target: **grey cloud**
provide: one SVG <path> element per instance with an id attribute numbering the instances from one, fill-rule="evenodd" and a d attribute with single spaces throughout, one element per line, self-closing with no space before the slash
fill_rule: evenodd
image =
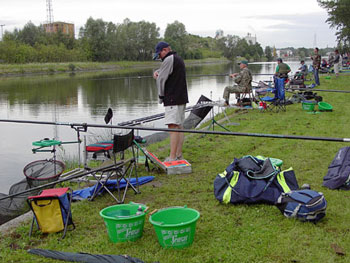
<path id="1" fill-rule="evenodd" d="M 335 30 L 331 29 L 328 23 L 326 22 L 327 14 L 323 12 L 314 12 L 312 13 L 304 14 L 286 15 L 280 14 L 274 15 L 248 16 L 244 18 L 252 19 L 276 21 L 276 24 L 265 27 L 262 31 L 258 32 L 257 31 L 258 39 L 264 45 L 276 45 L 276 47 L 286 47 L 290 46 L 299 47 L 313 47 L 315 38 L 316 35 L 316 45 L 323 47 L 335 45 Z"/>
<path id="2" fill-rule="evenodd" d="M 10 27 L 22 24 L 22 21 L 16 20 L 12 20 L 0 19 L 0 24 L 5 24 L 7 26 L 12 26 Z"/>
<path id="3" fill-rule="evenodd" d="M 304 14 L 286 15 L 271 15 L 267 16 L 263 15 L 259 16 L 247 16 L 246 19 L 257 19 L 277 21 L 275 25 L 267 26 L 266 29 L 285 30 L 296 29 L 300 30 L 304 30 L 308 28 L 311 29 L 315 28 L 324 27 L 329 28 L 329 24 L 326 23 L 327 15 L 322 12 Z"/>

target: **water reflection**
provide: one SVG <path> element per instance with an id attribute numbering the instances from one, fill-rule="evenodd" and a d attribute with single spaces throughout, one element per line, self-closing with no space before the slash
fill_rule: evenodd
<path id="1" fill-rule="evenodd" d="M 19 119 L 43 121 L 87 123 L 98 123 L 103 124 L 104 115 L 109 107 L 113 108 L 115 116 L 112 123 L 118 123 L 163 112 L 163 106 L 158 104 L 158 95 L 152 75 L 153 69 L 143 69 L 130 74 L 118 74 L 110 72 L 87 74 L 48 76 L 38 76 L 18 78 L 4 78 L 0 80 L 0 119 Z M 63 126 L 55 127 L 47 125 L 1 123 L 0 142 L 1 150 L 0 155 L 0 192 L 7 192 L 10 185 L 24 178 L 22 170 L 25 165 L 31 161 L 41 159 L 50 158 L 51 154 L 42 153 L 32 154 L 32 142 L 45 138 L 51 138 L 56 137 L 63 141 L 71 141 L 76 139 L 76 133 L 69 127 Z M 240 70 L 237 64 L 205 64 L 187 67 L 189 99 L 192 106 L 202 94 L 214 100 L 221 99 L 224 87 L 233 83 L 227 75 Z M 253 73 L 273 73 L 276 63 L 257 63 L 248 65 Z M 65 145 L 62 156 L 69 159 L 76 155 L 77 145 Z M 95 135 L 105 132 L 100 129 L 88 129 L 88 135 Z M 263 76 L 254 76 L 254 81 L 267 80 L 272 76 L 261 75 Z M 298 67 L 299 63 L 289 63 L 293 71 Z M 162 121 L 157 121 L 154 126 L 164 127 Z M 123 78 L 126 76 L 133 76 L 133 78 Z M 144 76 L 139 78 L 135 76 Z"/>

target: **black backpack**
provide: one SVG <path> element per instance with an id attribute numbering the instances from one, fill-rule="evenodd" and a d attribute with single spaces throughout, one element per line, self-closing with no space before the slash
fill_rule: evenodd
<path id="1" fill-rule="evenodd" d="M 350 147 L 342 147 L 337 153 L 335 157 L 331 163 L 328 168 L 328 171 L 326 175 L 323 179 L 323 186 L 324 186 L 330 189 L 337 189 L 350 190 Z"/>

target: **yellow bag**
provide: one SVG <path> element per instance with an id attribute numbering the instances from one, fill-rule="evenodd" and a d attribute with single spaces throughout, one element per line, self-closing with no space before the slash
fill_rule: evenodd
<path id="1" fill-rule="evenodd" d="M 35 215 L 40 230 L 44 233 L 53 233 L 58 232 L 64 230 L 64 224 L 60 204 L 58 199 L 46 199 L 42 200 L 32 200 L 31 205 Z"/>

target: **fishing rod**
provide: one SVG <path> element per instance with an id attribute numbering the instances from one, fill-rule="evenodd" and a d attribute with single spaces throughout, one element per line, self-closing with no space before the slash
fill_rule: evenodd
<path id="1" fill-rule="evenodd" d="M 0 201 L 6 199 L 21 195 L 27 193 L 45 188 L 56 185 L 56 184 L 74 179 L 81 177 L 86 176 L 93 173 L 97 173 L 102 171 L 111 169 L 120 163 L 123 163 L 121 162 L 115 164 L 111 164 L 107 166 L 103 167 L 101 167 L 89 170 L 85 172 L 71 175 L 53 182 L 52 182 L 35 187 L 24 190 L 21 192 L 14 193 L 0 198 Z"/>
<path id="2" fill-rule="evenodd" d="M 134 126 L 108 125 L 98 124 L 76 123 L 54 122 L 40 121 L 20 120 L 0 119 L 0 122 L 17 123 L 33 124 L 48 125 L 53 125 L 70 126 L 71 128 L 82 127 L 86 129 L 89 127 L 98 128 L 106 128 L 129 129 L 144 130 L 153 131 L 176 132 L 180 132 L 198 134 L 227 135 L 225 136 L 242 136 L 255 137 L 266 138 L 289 139 L 309 140 L 316 141 L 343 142 L 350 142 L 350 138 L 343 138 L 321 137 L 304 136 L 292 135 L 270 134 L 253 133 L 231 132 L 215 131 L 211 131 L 183 129 L 175 129 L 157 128 Z M 110 168 L 114 167 L 114 163 L 112 165 L 91 170 L 84 173 L 80 173 L 40 186 L 28 189 L 22 192 L 17 193 L 9 195 L 5 197 L 0 198 L 0 200 L 9 198 L 33 191 L 42 189 L 43 188 L 55 185 L 56 184 L 84 176 L 89 174 L 94 173 Z"/>
<path id="3" fill-rule="evenodd" d="M 266 138 L 289 139 L 307 140 L 318 141 L 343 142 L 350 142 L 350 138 L 345 138 L 323 137 L 305 136 L 293 135 L 271 134 L 254 133 L 232 132 L 215 131 L 211 131 L 184 129 L 155 128 L 152 127 L 134 126 L 108 125 L 102 124 L 74 123 L 58 122 L 38 121 L 22 120 L 0 119 L 0 122 L 17 123 L 33 124 L 65 126 L 76 127 L 106 128 L 125 129 L 130 129 L 151 131 L 174 132 L 179 132 L 197 134 L 210 134 L 215 135 L 238 136 L 255 137 Z"/>
<path id="4" fill-rule="evenodd" d="M 292 90 L 293 91 L 314 91 L 327 92 L 344 93 L 350 93 L 350 91 L 342 90 L 327 90 L 323 89 L 307 88 L 294 88 L 286 87 L 288 88 L 284 88 L 288 91 Z M 257 84 L 260 84 L 260 82 L 268 86 L 270 85 L 265 82 L 272 82 L 270 81 L 261 81 L 259 82 L 255 81 L 251 81 Z M 261 87 L 253 87 L 253 89 L 257 89 Z"/>
<path id="5" fill-rule="evenodd" d="M 262 83 L 263 84 L 270 87 L 270 86 L 273 81 L 268 80 L 262 81 L 257 82 L 257 81 L 252 80 L 253 83 L 260 84 Z"/>
<path id="6" fill-rule="evenodd" d="M 350 91 L 342 90 L 328 90 L 322 89 L 306 88 L 286 88 L 286 90 L 291 90 L 295 91 L 293 90 L 306 91 L 314 91 L 329 92 L 344 93 L 350 93 Z"/>
<path id="7" fill-rule="evenodd" d="M 144 123 L 153 121 L 158 120 L 164 118 L 165 114 L 164 112 L 158 114 L 152 115 L 145 117 L 119 123 L 117 124 L 121 126 L 134 125 L 138 125 Z M 198 103 L 195 105 L 187 107 L 186 108 L 185 110 L 186 112 L 206 107 L 212 107 L 213 105 L 217 105 L 213 102 L 205 102 L 201 103 Z"/>
<path id="8" fill-rule="evenodd" d="M 138 79 L 149 78 L 153 78 L 153 76 L 145 75 L 142 75 L 138 76 L 130 76 L 120 77 L 102 78 L 93 78 L 88 80 L 111 80 L 130 79 Z M 186 77 L 200 77 L 223 76 L 228 76 L 232 73 L 221 73 L 217 74 L 194 74 L 186 75 Z M 252 75 L 256 75 L 267 76 L 275 75 L 272 73 L 252 73 Z"/>

